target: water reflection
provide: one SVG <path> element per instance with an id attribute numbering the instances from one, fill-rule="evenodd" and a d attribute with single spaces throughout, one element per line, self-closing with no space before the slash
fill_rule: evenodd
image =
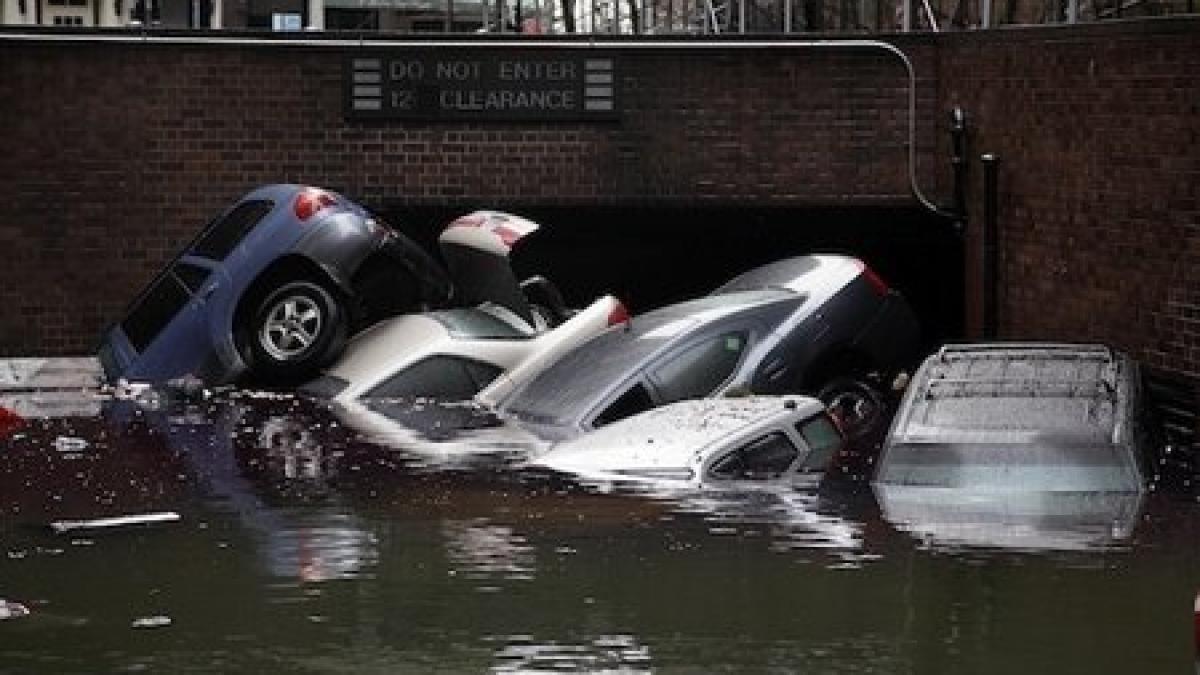
<path id="1" fill-rule="evenodd" d="M 234 515 L 243 531 L 251 535 L 268 574 L 308 582 L 353 577 L 374 565 L 378 559 L 376 538 L 354 513 L 326 498 L 330 495 L 327 483 L 335 465 L 336 446 L 323 443 L 319 433 L 326 428 L 318 417 L 300 418 L 296 410 L 303 402 L 283 397 L 235 396 L 212 401 L 176 401 L 168 405 L 145 405 L 145 401 L 114 401 L 108 411 L 110 419 L 148 425 L 173 456 L 179 457 L 209 509 Z M 295 508 L 294 502 L 309 504 L 310 508 Z"/>
<path id="2" fill-rule="evenodd" d="M 0 599 L 27 607 L 30 615 L 0 623 L 1 669 L 16 672 L 204 671 L 239 672 L 604 672 L 1057 673 L 1185 672 L 1193 666 L 1191 604 L 1200 580 L 1200 509 L 1191 501 L 1154 506 L 1086 498 L 986 508 L 879 498 L 860 482 L 825 481 L 792 489 L 606 492 L 514 470 L 508 462 L 436 463 L 412 448 L 376 443 L 333 415 L 287 396 L 234 392 L 134 407 L 107 405 L 103 416 L 32 419 L 0 444 Z M 44 526 L 52 520 L 116 515 L 170 509 L 184 516 L 179 524 L 71 537 L 55 535 Z M 86 449 L 65 454 L 54 443 L 60 435 L 84 439 Z M 154 630 L 132 627 L 161 616 Z M 1071 549 L 1071 560 L 1048 551 Z"/>
<path id="3" fill-rule="evenodd" d="M 653 672 L 651 655 L 649 647 L 640 643 L 636 635 L 601 635 L 577 643 L 542 642 L 529 635 L 498 636 L 488 640 L 501 643 L 495 654 L 496 663 L 490 668 L 494 673 L 548 673 L 569 671 L 596 672 L 645 673 Z"/>
<path id="4" fill-rule="evenodd" d="M 449 520 L 443 522 L 442 529 L 446 542 L 446 551 L 451 573 L 462 574 L 465 578 L 476 579 L 496 578 L 514 580 L 524 580 L 533 579 L 536 568 L 535 552 L 527 538 L 506 525 L 490 523 L 487 519 L 474 519 L 469 521 Z"/>
<path id="5" fill-rule="evenodd" d="M 1129 546 L 1142 512 L 1143 494 L 1136 492 L 993 492 L 938 488 L 876 485 L 875 490 L 885 519 L 928 545 L 947 548 L 962 547 L 990 548 L 1030 552 L 1055 551 L 1118 550 Z"/>

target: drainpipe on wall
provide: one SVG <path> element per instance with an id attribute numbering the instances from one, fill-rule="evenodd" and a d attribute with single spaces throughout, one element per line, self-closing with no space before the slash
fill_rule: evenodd
<path id="1" fill-rule="evenodd" d="M 984 193 L 983 200 L 982 265 L 983 322 L 983 337 L 990 340 L 998 338 L 998 232 L 997 213 L 998 191 L 998 167 L 999 159 L 993 154 L 985 154 L 980 157 L 983 165 Z"/>

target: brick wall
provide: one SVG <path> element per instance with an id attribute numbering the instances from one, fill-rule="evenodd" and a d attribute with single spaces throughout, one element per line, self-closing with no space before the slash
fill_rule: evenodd
<path id="1" fill-rule="evenodd" d="M 1059 28 L 1043 28 L 945 36 L 939 47 L 939 81 L 943 106 L 962 105 L 971 116 L 974 154 L 989 152 L 1001 157 L 998 221 L 1000 226 L 999 315 L 1001 335 L 1011 338 L 1101 340 L 1129 349 L 1150 365 L 1195 377 L 1200 376 L 1200 87 L 1200 21 L 1164 20 Z M 979 164 L 974 163 L 970 203 L 975 226 L 982 213 Z"/>

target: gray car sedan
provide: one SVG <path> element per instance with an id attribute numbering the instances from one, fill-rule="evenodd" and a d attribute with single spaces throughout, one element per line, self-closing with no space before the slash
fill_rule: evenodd
<path id="1" fill-rule="evenodd" d="M 827 403 L 845 404 L 853 420 L 878 420 L 869 409 L 879 406 L 872 373 L 890 377 L 916 355 L 919 345 L 918 324 L 906 301 L 858 259 L 837 255 L 809 255 L 781 260 L 752 270 L 728 282 L 708 296 L 655 310 L 613 327 L 570 352 L 516 388 L 501 378 L 476 398 L 545 438 L 565 438 L 673 401 L 732 393 L 816 393 Z"/>

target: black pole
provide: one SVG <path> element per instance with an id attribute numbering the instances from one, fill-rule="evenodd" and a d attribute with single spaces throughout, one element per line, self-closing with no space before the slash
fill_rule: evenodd
<path id="1" fill-rule="evenodd" d="M 983 289 L 983 335 L 985 339 L 996 339 L 998 335 L 998 249 L 997 245 L 998 235 L 997 213 L 998 191 L 998 158 L 991 153 L 980 156 L 983 166 L 984 194 L 982 275 Z"/>
<path id="2" fill-rule="evenodd" d="M 954 107 L 951 112 L 951 130 L 953 153 L 951 161 L 953 173 L 953 210 L 961 225 L 966 218 L 966 197 L 967 157 L 967 123 L 965 111 L 959 107 Z"/>

